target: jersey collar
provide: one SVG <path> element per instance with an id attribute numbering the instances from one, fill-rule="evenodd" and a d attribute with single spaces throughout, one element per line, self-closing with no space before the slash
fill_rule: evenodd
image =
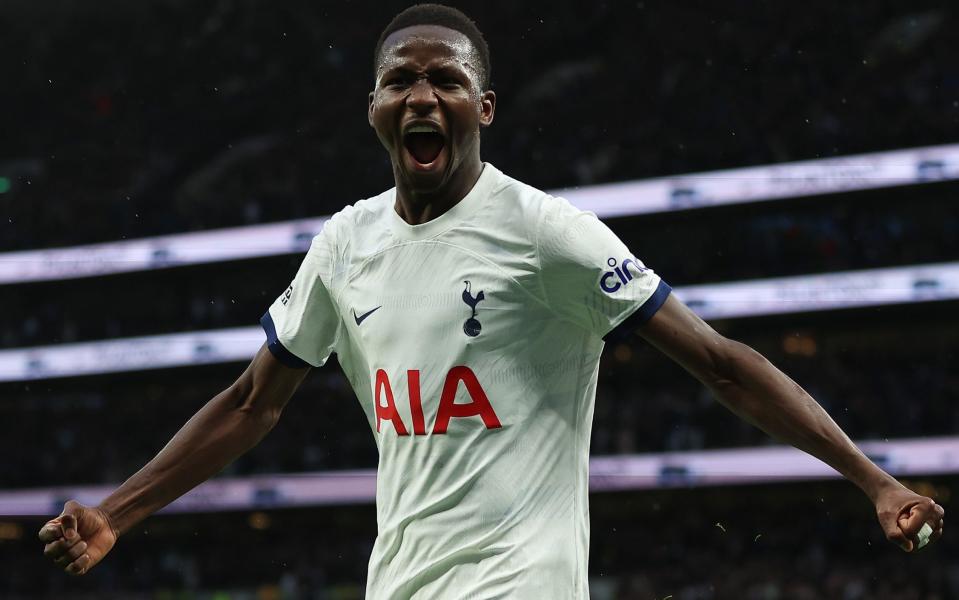
<path id="1" fill-rule="evenodd" d="M 489 163 L 483 163 L 484 167 L 479 177 L 471 190 L 465 197 L 443 214 L 422 224 L 410 225 L 395 212 L 396 188 L 392 189 L 389 194 L 389 208 L 391 229 L 397 237 L 407 240 L 420 240 L 435 237 L 452 228 L 474 213 L 488 198 L 501 172 Z"/>

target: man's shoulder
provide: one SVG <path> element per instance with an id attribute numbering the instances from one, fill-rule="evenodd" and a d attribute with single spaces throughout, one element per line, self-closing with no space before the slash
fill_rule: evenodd
<path id="1" fill-rule="evenodd" d="M 577 223 L 583 215 L 596 216 L 591 213 L 578 208 L 563 197 L 540 189 L 497 171 L 498 181 L 493 193 L 499 196 L 499 202 L 493 204 L 503 212 L 499 217 L 503 222 L 524 223 L 534 234 L 534 238 L 562 236 L 564 231 L 572 224 Z"/>
<path id="2" fill-rule="evenodd" d="M 372 197 L 360 200 L 343 208 L 332 215 L 326 226 L 333 228 L 337 234 L 351 235 L 355 230 L 369 227 L 381 222 L 393 205 L 393 188 Z"/>
<path id="3" fill-rule="evenodd" d="M 491 193 L 496 196 L 507 196 L 514 202 L 510 204 L 524 208 L 534 208 L 538 209 L 557 200 L 557 198 L 542 190 L 504 173 L 498 169 L 488 164 L 493 170 L 495 179 Z"/>
<path id="4" fill-rule="evenodd" d="M 392 206 L 392 190 L 387 190 L 379 195 L 358 201 L 343 208 L 336 212 L 327 219 L 319 233 L 314 237 L 312 247 L 316 249 L 325 249 L 332 252 L 338 257 L 343 249 L 364 239 L 375 239 L 382 236 L 381 228 L 385 222 L 386 210 Z"/>
<path id="5" fill-rule="evenodd" d="M 334 264 L 344 265 L 359 251 L 376 245 L 378 240 L 384 239 L 383 228 L 388 226 L 388 215 L 386 211 L 392 207 L 392 189 L 372 197 L 361 200 L 346 206 L 329 217 L 323 225 L 321 230 L 313 238 L 310 249 L 312 254 L 330 258 Z"/>
<path id="6" fill-rule="evenodd" d="M 537 230 L 544 221 L 560 218 L 579 211 L 566 200 L 496 170 L 496 180 L 491 193 L 496 201 L 492 204 L 497 212 L 497 219 L 505 223 L 523 223 Z"/>

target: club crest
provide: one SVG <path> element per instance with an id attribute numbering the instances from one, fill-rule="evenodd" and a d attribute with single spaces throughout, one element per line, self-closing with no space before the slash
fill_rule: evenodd
<path id="1" fill-rule="evenodd" d="M 485 298 L 482 290 L 477 293 L 475 297 L 471 294 L 471 282 L 467 280 L 465 282 L 465 288 L 462 294 L 463 301 L 471 308 L 471 316 L 465 322 L 463 326 L 464 333 L 468 336 L 475 337 L 479 335 L 482 328 L 481 324 L 476 318 L 477 309 L 476 308 L 477 304 Z"/>

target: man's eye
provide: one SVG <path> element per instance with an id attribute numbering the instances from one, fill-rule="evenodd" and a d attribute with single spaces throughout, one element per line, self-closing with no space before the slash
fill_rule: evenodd
<path id="1" fill-rule="evenodd" d="M 445 89 L 457 89 L 461 86 L 460 82 L 454 79 L 441 79 L 436 82 L 436 84 Z"/>

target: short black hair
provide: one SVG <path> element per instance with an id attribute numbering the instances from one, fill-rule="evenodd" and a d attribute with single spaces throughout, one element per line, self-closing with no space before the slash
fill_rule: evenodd
<path id="1" fill-rule="evenodd" d="M 424 3 L 411 6 L 396 15 L 382 32 L 376 45 L 374 53 L 374 73 L 378 68 L 383 44 L 388 36 L 398 30 L 417 25 L 436 25 L 455 30 L 465 35 L 471 42 L 478 54 L 481 64 L 480 83 L 483 91 L 489 88 L 491 73 L 490 55 L 486 40 L 474 21 L 458 9 L 436 3 Z"/>

